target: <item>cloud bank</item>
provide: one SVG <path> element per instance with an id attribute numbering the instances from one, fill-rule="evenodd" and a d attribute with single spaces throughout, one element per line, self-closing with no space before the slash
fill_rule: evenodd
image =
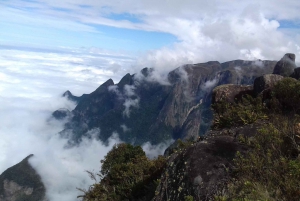
<path id="1" fill-rule="evenodd" d="M 47 190 L 46 195 L 50 201 L 74 201 L 81 192 L 76 188 L 87 189 L 93 182 L 85 171 L 99 172 L 101 166 L 100 162 L 115 143 L 121 142 L 116 134 L 112 134 L 107 143 L 100 142 L 95 135 L 102 130 L 95 129 L 88 132 L 88 137 L 84 138 L 78 145 L 71 147 L 67 145 L 68 139 L 63 139 L 58 134 L 62 129 L 65 122 L 56 120 L 51 117 L 52 112 L 59 108 L 74 109 L 75 104 L 60 96 L 68 88 L 77 95 L 84 93 L 89 93 L 96 89 L 103 82 L 112 77 L 119 80 L 118 75 L 114 75 L 108 68 L 110 57 L 106 56 L 94 61 L 97 57 L 91 53 L 51 52 L 47 51 L 39 52 L 2 48 L 0 59 L 0 144 L 0 173 L 19 162 L 30 154 L 36 155 L 29 160 L 31 164 L 41 176 Z M 148 145 L 143 147 L 149 157 L 154 157 L 163 152 L 167 144 L 156 146 Z M 126 85 L 124 92 L 129 99 L 135 95 L 134 87 Z M 125 125 L 120 125 L 124 131 L 130 132 L 130 128 Z M 115 57 L 113 61 L 120 62 L 125 58 Z"/>
<path id="2" fill-rule="evenodd" d="M 267 0 L 263 1 L 253 0 L 240 1 L 236 0 L 231 1 L 215 0 L 207 2 L 203 0 L 197 1 L 192 0 L 184 1 L 175 0 L 163 2 L 156 0 L 147 0 L 136 2 L 132 0 L 116 1 L 108 1 L 78 0 L 74 2 L 69 0 L 60 1 L 40 0 L 27 2 L 16 0 L 3 3 L 5 10 L 0 16 L 6 23 L 20 23 L 26 26 L 36 23 L 48 29 L 57 29 L 83 33 L 91 33 L 98 32 L 103 37 L 109 37 L 110 33 L 101 31 L 100 25 L 114 27 L 122 33 L 125 29 L 164 33 L 176 36 L 176 41 L 170 45 L 146 51 L 139 53 L 137 59 L 127 68 L 128 73 L 132 68 L 139 69 L 145 67 L 153 67 L 163 71 L 168 71 L 183 64 L 205 62 L 211 60 L 217 60 L 221 62 L 236 59 L 263 59 L 278 60 L 287 52 L 300 54 L 300 45 L 299 24 L 300 16 L 299 12 L 300 4 L 298 0 L 283 1 L 279 0 Z M 13 21 L 20 18 L 10 18 L 11 14 L 26 18 L 25 22 Z M 139 46 L 139 44 L 134 44 L 134 39 L 126 39 L 131 41 L 127 48 L 132 45 Z M 121 66 L 115 63 L 110 69 L 117 69 Z M 126 44 L 120 43 L 120 49 L 126 49 Z M 298 55 L 296 63 L 300 64 Z M 113 38 L 118 41 L 122 38 Z M 35 18 L 44 20 L 36 21 Z M 90 42 L 85 45 L 90 45 Z"/>

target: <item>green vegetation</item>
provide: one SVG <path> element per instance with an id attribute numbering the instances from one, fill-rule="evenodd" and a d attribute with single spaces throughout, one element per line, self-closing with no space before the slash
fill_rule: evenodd
<path id="1" fill-rule="evenodd" d="M 216 196 L 214 200 L 234 200 L 245 201 L 250 200 L 273 201 L 273 200 L 294 201 L 299 200 L 300 196 L 300 145 L 297 141 L 300 130 L 297 126 L 300 121 L 299 115 L 300 93 L 300 82 L 294 79 L 286 78 L 276 84 L 271 94 L 268 105 L 261 110 L 252 110 L 259 113 L 251 116 L 262 116 L 263 112 L 268 118 L 268 123 L 262 127 L 257 135 L 250 139 L 242 139 L 241 141 L 249 145 L 250 149 L 246 154 L 237 153 L 234 163 L 234 168 L 232 171 L 232 179 L 227 188 L 227 192 L 220 196 Z M 242 110 L 249 110 L 248 107 L 242 108 L 240 104 L 229 106 L 230 111 L 225 112 L 225 115 L 234 113 L 237 115 L 236 120 L 240 119 L 240 114 L 243 114 Z M 230 122 L 226 124 L 217 124 L 217 126 L 238 125 Z M 238 107 L 241 111 L 238 113 Z M 255 103 L 252 107 L 256 107 Z"/>
<path id="2" fill-rule="evenodd" d="M 256 122 L 259 119 L 266 119 L 267 117 L 265 113 L 265 108 L 262 102 L 262 98 L 254 98 L 249 95 L 245 96 L 241 100 L 234 104 L 227 102 L 223 101 L 219 103 L 215 103 L 212 107 L 214 111 L 214 119 L 213 126 L 211 126 L 215 129 L 224 128 L 229 128 L 235 126 L 239 126 Z"/>
<path id="3" fill-rule="evenodd" d="M 218 197 L 216 197 L 216 200 L 269 200 L 284 200 L 288 201 L 299 200 L 300 194 L 300 160 L 298 156 L 299 152 L 299 145 L 295 142 L 294 124 L 300 120 L 296 118 L 292 119 L 278 115 L 272 117 L 272 121 L 267 125 L 261 129 L 259 133 L 255 138 L 248 142 L 252 148 L 247 154 L 243 155 L 238 152 L 234 162 L 235 168 L 232 173 L 233 177 L 232 181 L 228 186 L 228 191 L 226 195 Z"/>
<path id="4" fill-rule="evenodd" d="M 291 112 L 294 114 L 298 113 L 299 115 L 300 103 L 300 81 L 297 80 L 292 78 L 284 78 L 284 79 L 277 83 L 273 91 L 272 92 L 273 97 L 271 102 L 272 104 L 271 106 L 278 111 L 283 111 L 284 113 Z"/>
<path id="5" fill-rule="evenodd" d="M 141 200 L 149 200 L 154 197 L 156 188 L 158 184 L 158 180 L 164 168 L 166 163 L 164 158 L 160 156 L 154 160 L 149 160 L 140 146 L 131 146 L 133 145 L 123 143 L 115 146 L 107 155 L 104 160 L 101 161 L 102 165 L 101 171 L 99 174 L 102 178 L 101 182 L 93 184 L 88 191 L 84 191 L 83 200 L 88 201 L 112 201 Z M 90 174 L 94 180 L 95 178 L 95 174 Z"/>

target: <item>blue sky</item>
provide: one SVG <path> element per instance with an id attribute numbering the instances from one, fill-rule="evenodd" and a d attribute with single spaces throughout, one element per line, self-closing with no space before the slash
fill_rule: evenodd
<path id="1" fill-rule="evenodd" d="M 299 40 L 300 3 L 296 0 L 285 2 L 278 0 L 273 1 L 267 0 L 262 2 L 257 0 L 249 1 L 225 0 L 201 1 L 191 0 L 183 1 L 175 0 L 171 1 L 145 0 L 141 1 L 127 0 L 122 1 L 66 0 L 0 0 L 0 25 L 1 29 L 0 36 L 0 45 L 6 45 L 51 48 L 97 48 L 103 50 L 120 52 L 134 56 L 144 58 L 137 61 L 134 66 L 143 65 L 161 68 L 168 66 L 175 67 L 186 62 L 191 63 L 204 62 L 210 60 L 217 60 L 224 61 L 232 59 L 278 59 L 285 51 L 297 53 Z M 270 47 L 281 50 L 276 52 L 272 51 Z"/>
<path id="2" fill-rule="evenodd" d="M 151 49 L 156 49 L 173 44 L 177 39 L 175 36 L 169 33 L 156 31 L 149 31 L 138 29 L 134 29 L 110 26 L 99 24 L 85 23 L 77 22 L 76 20 L 72 21 L 58 17 L 50 13 L 52 12 L 59 15 L 62 14 L 71 15 L 75 12 L 66 8 L 53 7 L 49 6 L 49 10 L 50 14 L 41 14 L 41 10 L 40 10 L 34 6 L 11 5 L 8 2 L 2 1 L 2 11 L 4 8 L 4 13 L 1 14 L 2 19 L 0 23 L 1 30 L 0 35 L 0 43 L 7 45 L 26 45 L 31 46 L 62 47 L 72 47 L 76 48 L 83 47 L 93 47 L 102 48 L 110 50 L 123 50 L 132 52 L 145 51 Z M 127 21 L 133 23 L 142 23 L 141 19 L 133 15 L 126 13 L 119 14 L 111 13 L 109 14 L 104 14 L 105 18 L 115 21 Z M 85 6 L 79 5 L 77 6 L 83 10 L 92 8 L 89 6 Z M 37 5 L 42 5 L 42 2 L 28 1 Z"/>

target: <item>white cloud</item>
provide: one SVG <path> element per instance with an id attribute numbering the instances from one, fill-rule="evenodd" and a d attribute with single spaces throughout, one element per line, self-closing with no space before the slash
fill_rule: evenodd
<path id="1" fill-rule="evenodd" d="M 147 157 L 151 159 L 155 158 L 160 155 L 163 155 L 165 150 L 174 142 L 174 140 L 170 140 L 165 142 L 160 143 L 157 145 L 152 145 L 152 144 L 148 142 L 143 144 L 142 147 L 142 148 L 145 152 Z"/>
<path id="2" fill-rule="evenodd" d="M 124 124 L 120 125 L 121 129 L 122 127 L 123 132 L 128 132 L 132 130 L 129 128 Z"/>
<path id="3" fill-rule="evenodd" d="M 201 87 L 202 90 L 210 90 L 214 87 L 215 87 L 218 81 L 218 78 L 214 78 L 214 79 L 206 81 Z M 238 72 L 238 68 L 240 70 L 240 67 L 239 67 L 235 68 Z"/>
<path id="4" fill-rule="evenodd" d="M 300 14 L 299 15 L 300 4 L 298 0 L 283 1 L 277 0 L 269 0 L 263 1 L 253 0 L 241 1 L 233 0 L 229 2 L 223 0 L 203 1 L 196 1 L 192 0 L 184 1 L 175 0 L 171 1 L 146 0 L 138 2 L 131 0 L 118 1 L 68 0 L 60 1 L 40 0 L 33 2 L 26 2 L 14 0 L 3 4 L 7 9 L 7 4 L 15 8 L 9 13 L 16 13 L 20 16 L 26 16 L 33 12 L 22 8 L 32 8 L 39 19 L 47 19 L 47 27 L 60 28 L 79 30 L 86 32 L 95 31 L 98 24 L 122 28 L 161 32 L 171 34 L 177 37 L 178 41 L 168 47 L 164 47 L 141 54 L 132 69 L 128 67 L 126 71 L 134 72 L 146 66 L 156 68 L 167 71 L 183 64 L 205 62 L 211 60 L 226 61 L 236 59 L 265 59 L 278 60 L 287 52 L 300 53 L 298 48 L 300 41 L 297 28 L 280 28 L 281 19 L 299 26 Z M 124 20 L 111 17 L 111 14 L 121 15 L 126 14 L 138 19 L 136 21 Z M 122 66 L 120 62 L 112 62 L 110 67 L 113 72 Z M 31 15 L 30 20 L 18 23 L 31 24 L 35 19 Z M 9 15 L 4 13 L 2 19 L 6 19 Z M 298 55 L 296 63 L 300 61 Z"/>
<path id="5" fill-rule="evenodd" d="M 139 106 L 139 98 L 135 98 L 135 99 L 128 98 L 128 100 L 127 98 L 123 104 L 125 108 L 123 112 L 123 115 L 129 118 L 130 116 L 130 110 L 133 106 L 134 107 L 138 108 Z"/>
<path id="6" fill-rule="evenodd" d="M 90 54 L 35 52 L 20 50 L 8 50 L 2 48 L 0 56 L 0 103 L 0 144 L 1 148 L 0 153 L 0 173 L 19 162 L 30 154 L 36 155 L 29 161 L 41 176 L 47 190 L 47 195 L 50 201 L 71 201 L 76 200 L 77 195 L 82 193 L 75 188 L 87 188 L 93 182 L 89 177 L 85 170 L 95 171 L 96 172 L 100 170 L 100 161 L 115 143 L 121 142 L 115 135 L 109 140 L 108 147 L 98 140 L 92 133 L 99 133 L 99 130 L 90 131 L 91 138 L 84 138 L 82 142 L 77 146 L 71 147 L 67 147 L 67 139 L 62 139 L 57 133 L 63 129 L 64 123 L 51 118 L 52 112 L 60 108 L 74 109 L 75 104 L 61 97 L 62 93 L 68 89 L 78 95 L 85 93 L 89 93 L 96 89 L 100 84 L 110 78 L 112 73 L 105 69 L 105 66 L 100 68 L 96 65 L 89 65 L 89 57 L 94 57 Z M 113 77 L 119 79 L 117 75 Z"/>

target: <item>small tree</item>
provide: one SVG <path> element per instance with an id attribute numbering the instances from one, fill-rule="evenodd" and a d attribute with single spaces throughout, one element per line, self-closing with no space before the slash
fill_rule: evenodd
<path id="1" fill-rule="evenodd" d="M 99 175 L 103 178 L 101 181 L 92 185 L 88 191 L 84 191 L 83 197 L 85 201 L 99 200 L 100 201 L 114 201 L 137 200 L 141 198 L 149 200 L 154 196 L 157 185 L 156 181 L 159 177 L 165 165 L 165 159 L 161 156 L 154 160 L 149 160 L 140 146 L 135 146 L 123 143 L 114 146 L 112 150 L 105 156 L 104 160 L 101 161 L 102 167 Z"/>

